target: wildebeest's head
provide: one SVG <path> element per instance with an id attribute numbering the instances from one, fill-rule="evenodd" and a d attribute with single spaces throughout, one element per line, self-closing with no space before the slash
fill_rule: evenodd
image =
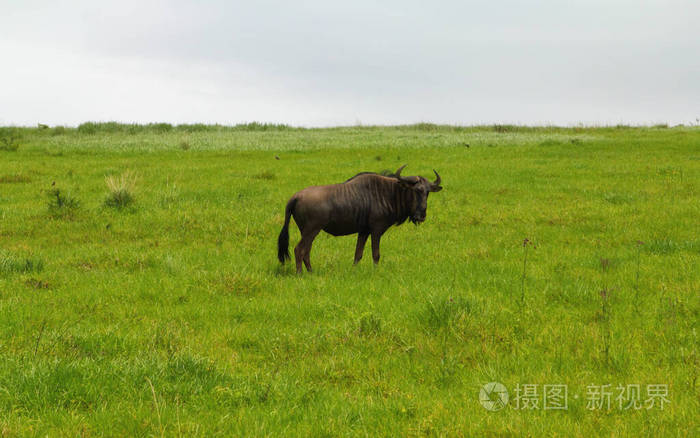
<path id="1" fill-rule="evenodd" d="M 421 176 L 413 176 L 405 177 L 401 176 L 401 171 L 407 166 L 403 164 L 392 176 L 398 179 L 403 186 L 411 190 L 414 195 L 412 198 L 410 209 L 410 220 L 415 224 L 419 224 L 426 220 L 427 199 L 430 192 L 437 192 L 443 189 L 440 185 L 441 179 L 439 174 L 434 170 L 436 177 L 436 181 L 432 182 Z"/>

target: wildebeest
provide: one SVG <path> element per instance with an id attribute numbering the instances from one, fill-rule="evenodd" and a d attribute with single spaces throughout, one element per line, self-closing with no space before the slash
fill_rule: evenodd
<path id="1" fill-rule="evenodd" d="M 380 256 L 379 247 L 381 237 L 390 226 L 402 224 L 408 219 L 415 224 L 422 223 L 426 219 L 427 199 L 430 192 L 437 192 L 441 190 L 439 174 L 434 170 L 437 179 L 432 183 L 422 176 L 400 176 L 405 164 L 393 174 L 384 175 L 370 172 L 362 172 L 340 184 L 308 187 L 294 194 L 286 205 L 284 225 L 278 237 L 278 258 L 282 264 L 290 258 L 288 226 L 292 215 L 303 237 L 294 249 L 297 273 L 302 273 L 302 262 L 311 273 L 310 253 L 313 240 L 321 230 L 335 236 L 358 234 L 354 263 L 358 263 L 362 257 L 366 240 L 371 234 L 372 240 L 372 252 L 374 263 L 378 263 Z"/>

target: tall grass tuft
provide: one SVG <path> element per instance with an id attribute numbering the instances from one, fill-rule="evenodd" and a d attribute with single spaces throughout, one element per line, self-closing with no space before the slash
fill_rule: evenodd
<path id="1" fill-rule="evenodd" d="M 635 308 L 638 312 L 639 308 L 639 286 L 640 270 L 641 252 L 641 248 L 644 242 L 638 240 L 636 243 L 637 245 L 637 255 L 636 266 L 635 283 L 634 287 L 635 293 L 634 302 Z"/>
<path id="2" fill-rule="evenodd" d="M 362 336 L 376 336 L 380 334 L 382 330 L 382 319 L 378 316 L 373 313 L 369 312 L 364 314 L 359 318 L 358 326 L 358 333 Z"/>
<path id="3" fill-rule="evenodd" d="M 533 245 L 532 241 L 528 238 L 523 239 L 523 246 L 524 250 L 523 257 L 523 266 L 521 278 L 521 286 L 520 307 L 522 308 L 524 304 L 525 296 L 526 272 L 527 265 L 528 247 Z"/>
<path id="4" fill-rule="evenodd" d="M 160 206 L 163 208 L 168 208 L 176 203 L 180 195 L 179 189 L 175 183 L 171 184 L 166 182 L 166 187 L 161 191 L 160 196 Z"/>
<path id="5" fill-rule="evenodd" d="M 39 272 L 43 270 L 43 260 L 33 257 L 19 257 L 0 249 L 0 275 L 8 275 L 12 273 L 20 273 Z"/>
<path id="6" fill-rule="evenodd" d="M 127 170 L 119 176 L 109 176 L 105 177 L 105 182 L 108 188 L 109 192 L 104 204 L 108 207 L 120 209 L 128 207 L 134 203 L 134 192 L 138 178 L 134 172 Z"/>
<path id="7" fill-rule="evenodd" d="M 471 314 L 471 303 L 466 299 L 462 297 L 433 297 L 428 300 L 424 309 L 419 315 L 420 321 L 428 328 L 433 331 L 437 331 L 448 328 L 453 326 L 455 322 L 466 315 Z"/>
<path id="8" fill-rule="evenodd" d="M 49 213 L 55 217 L 64 217 L 72 215 L 80 206 L 80 202 L 69 193 L 58 188 L 56 188 L 49 191 L 47 204 Z"/>
<path id="9" fill-rule="evenodd" d="M 606 365 L 610 363 L 609 358 L 612 336 L 610 324 L 611 317 L 610 313 L 609 302 L 611 290 L 608 288 L 607 279 L 607 275 L 610 263 L 609 259 L 600 258 L 600 262 L 603 279 L 602 288 L 599 293 L 601 298 L 601 313 L 604 326 L 603 341 L 603 351 Z"/>

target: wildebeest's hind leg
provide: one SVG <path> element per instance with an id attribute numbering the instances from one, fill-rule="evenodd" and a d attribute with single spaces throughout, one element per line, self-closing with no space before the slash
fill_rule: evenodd
<path id="1" fill-rule="evenodd" d="M 302 272 L 302 263 L 303 255 L 302 244 L 303 238 L 295 247 L 294 251 L 295 255 L 296 269 L 297 274 L 303 273 Z"/>
<path id="2" fill-rule="evenodd" d="M 302 237 L 300 241 L 295 248 L 295 254 L 297 273 L 302 273 L 302 260 L 306 268 L 310 273 L 312 270 L 310 263 L 310 252 L 313 241 L 320 231 L 320 228 L 307 227 L 301 231 Z"/>
<path id="3" fill-rule="evenodd" d="M 365 233 L 358 233 L 358 238 L 357 242 L 355 255 L 354 262 L 355 266 L 360 261 L 363 255 L 365 244 L 369 234 Z"/>

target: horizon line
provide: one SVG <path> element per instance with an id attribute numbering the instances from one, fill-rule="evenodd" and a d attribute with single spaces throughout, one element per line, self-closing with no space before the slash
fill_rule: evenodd
<path id="1" fill-rule="evenodd" d="M 24 124 L 0 124 L 0 128 L 45 129 L 59 128 L 72 129 L 78 129 L 92 125 L 96 128 L 109 126 L 116 127 L 137 127 L 141 128 L 160 127 L 167 129 L 192 127 L 223 128 L 238 128 L 291 129 L 307 130 L 326 129 L 371 128 L 456 128 L 465 129 L 476 128 L 512 127 L 517 128 L 541 128 L 564 129 L 587 128 L 614 128 L 618 127 L 637 128 L 655 128 L 700 127 L 700 120 L 696 119 L 695 123 L 679 123 L 673 124 L 666 122 L 632 123 L 593 123 L 581 122 L 565 124 L 548 124 L 501 122 L 493 122 L 470 124 L 460 124 L 425 122 L 404 123 L 396 124 L 368 124 L 362 123 L 330 125 L 296 125 L 283 123 L 254 121 L 229 124 L 222 123 L 192 122 L 183 123 L 159 122 L 145 122 L 97 121 L 85 121 L 78 124 L 46 124 L 39 122 L 34 125 Z"/>

